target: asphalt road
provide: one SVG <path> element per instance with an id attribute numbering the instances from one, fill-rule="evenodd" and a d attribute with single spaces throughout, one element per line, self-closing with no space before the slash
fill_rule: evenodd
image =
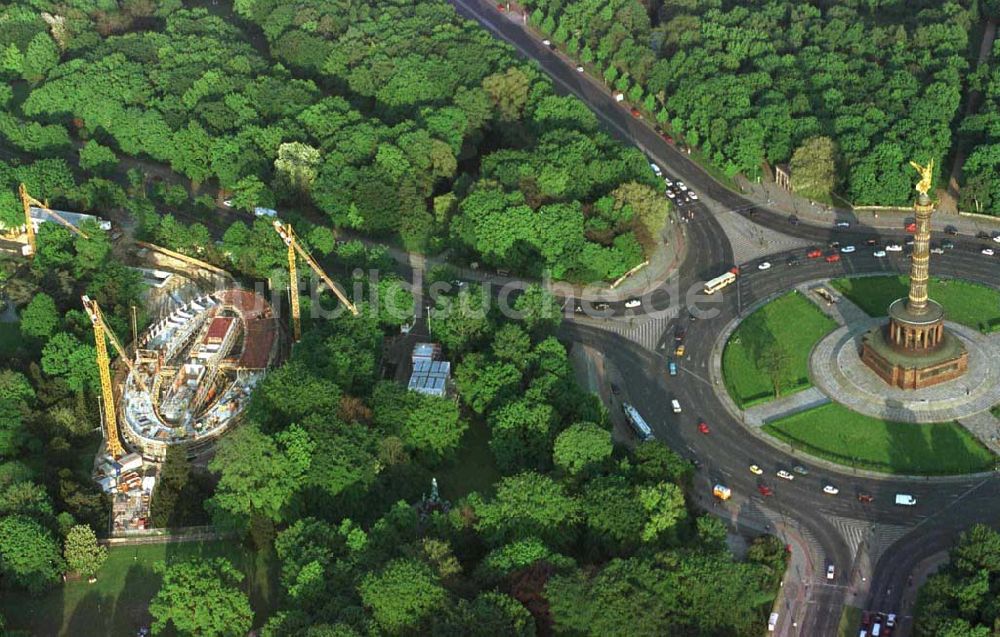
<path id="1" fill-rule="evenodd" d="M 604 329 L 565 321 L 564 336 L 594 346 L 621 372 L 623 397 L 639 410 L 658 436 L 682 454 L 701 462 L 694 490 L 708 492 L 714 482 L 723 482 L 737 493 L 748 494 L 738 510 L 718 512 L 731 518 L 754 517 L 754 509 L 766 507 L 792 520 L 818 541 L 825 560 L 837 565 L 840 576 L 830 585 L 814 583 L 806 620 L 798 629 L 801 635 L 835 635 L 855 560 L 835 522 L 839 519 L 908 527 L 912 530 L 885 550 L 874 568 L 868 603 L 851 602 L 873 610 L 896 611 L 915 564 L 952 545 L 960 532 L 976 521 L 1000 523 L 1000 504 L 995 499 L 998 477 L 915 482 L 891 477 L 874 480 L 859 477 L 846 469 L 834 472 L 811 463 L 807 455 L 792 456 L 746 431 L 727 411 L 708 376 L 711 350 L 723 326 L 743 309 L 802 282 L 843 274 L 898 273 L 908 270 L 908 258 L 896 252 L 878 260 L 864 243 L 868 238 L 902 243 L 906 234 L 866 227 L 853 220 L 850 228 L 792 225 L 787 214 L 771 211 L 727 189 L 615 102 L 599 81 L 575 71 L 575 63 L 542 44 L 491 3 L 474 0 L 450 0 L 460 14 L 476 21 L 535 61 L 549 74 L 560 92 L 575 94 L 591 107 L 612 134 L 644 150 L 670 177 L 683 179 L 706 203 L 693 205 L 697 216 L 686 228 L 689 251 L 673 289 L 682 289 L 717 275 L 734 265 L 731 244 L 710 209 L 734 210 L 762 226 L 811 241 L 828 253 L 830 241 L 856 245 L 859 250 L 835 263 L 805 258 L 805 250 L 766 256 L 774 267 L 757 271 L 757 262 L 744 264 L 736 289 L 719 295 L 718 317 L 690 322 L 684 310 L 674 322 L 687 330 L 687 356 L 679 362 L 679 376 L 668 377 L 664 357 Z M 1000 266 L 997 259 L 978 254 L 985 242 L 960 236 L 954 249 L 933 257 L 932 274 L 966 278 L 1000 287 Z M 641 315 L 672 302 L 667 281 L 641 298 L 642 306 L 627 309 L 623 302 L 611 304 L 608 312 L 614 315 Z M 774 477 L 777 469 L 804 465 L 810 472 L 790 482 Z M 912 493 L 919 502 L 914 508 L 893 505 L 894 493 Z M 876 497 L 872 504 L 861 504 L 854 495 L 863 491 Z M 840 496 L 822 493 L 824 483 L 840 487 Z M 773 496 L 758 495 L 757 487 L 763 483 L 773 488 Z M 702 420 L 710 424 L 711 434 L 700 434 L 696 424 Z M 911 624 L 903 617 L 895 634 L 906 634 Z M 673 414 L 669 400 L 678 399 L 685 411 Z M 759 464 L 765 475 L 756 477 L 748 469 L 750 464 Z M 791 253 L 800 258 L 798 265 L 785 265 Z M 663 338 L 670 341 L 674 330 L 671 324 Z"/>

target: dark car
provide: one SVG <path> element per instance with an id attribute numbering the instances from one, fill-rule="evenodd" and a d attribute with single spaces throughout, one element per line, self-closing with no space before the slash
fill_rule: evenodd
<path id="1" fill-rule="evenodd" d="M 947 250 L 954 249 L 955 247 L 955 243 L 951 240 L 946 239 L 941 241 L 941 247 Z"/>
<path id="2" fill-rule="evenodd" d="M 958 230 L 955 226 L 951 225 L 947 225 L 944 230 L 946 234 L 954 236 L 958 235 Z"/>
<path id="3" fill-rule="evenodd" d="M 870 238 L 866 240 L 866 245 L 874 247 L 879 245 L 879 239 L 877 238 Z"/>
<path id="4" fill-rule="evenodd" d="M 792 225 L 798 225 L 799 223 L 799 218 L 795 215 L 790 215 L 788 219 L 789 223 Z"/>
<path id="5" fill-rule="evenodd" d="M 794 266 L 799 264 L 800 262 L 799 258 L 795 256 L 789 256 L 786 260 L 786 265 L 790 266 Z"/>
<path id="6" fill-rule="evenodd" d="M 866 504 L 874 502 L 874 496 L 864 493 L 858 494 L 858 501 Z"/>
<path id="7" fill-rule="evenodd" d="M 615 395 L 619 395 L 620 393 L 620 389 L 616 384 L 612 383 L 610 385 L 611 392 Z"/>

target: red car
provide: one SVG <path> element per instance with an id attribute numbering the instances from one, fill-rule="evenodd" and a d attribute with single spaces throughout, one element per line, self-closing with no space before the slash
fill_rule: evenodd
<path id="1" fill-rule="evenodd" d="M 503 3 L 497 3 L 497 9 L 502 12 L 506 10 L 505 4 Z"/>
<path id="2" fill-rule="evenodd" d="M 825 260 L 829 263 L 835 263 L 840 261 L 840 254 L 838 253 L 835 253 L 828 255 Z"/>
<path id="3" fill-rule="evenodd" d="M 818 249 L 812 249 L 808 251 L 806 256 L 809 258 L 818 258 L 822 256 L 822 251 Z"/>
<path id="4" fill-rule="evenodd" d="M 734 267 L 730 268 L 729 272 L 735 275 L 739 275 L 741 269 L 737 266 L 732 266 Z"/>
<path id="5" fill-rule="evenodd" d="M 758 491 L 764 496 L 773 496 L 773 490 L 767 486 L 762 484 L 758 486 Z"/>
<path id="6" fill-rule="evenodd" d="M 874 498 L 872 495 L 863 493 L 858 495 L 858 501 L 862 503 L 869 503 L 873 502 Z"/>
<path id="7" fill-rule="evenodd" d="M 633 107 L 630 110 L 631 115 L 636 118 L 641 119 L 642 117 L 641 113 L 637 108 Z"/>
<path id="8" fill-rule="evenodd" d="M 905 229 L 906 231 L 911 233 L 915 233 L 917 229 L 917 226 L 915 222 L 911 222 L 906 224 Z"/>
<path id="9" fill-rule="evenodd" d="M 706 422 L 702 421 L 698 423 L 698 429 L 702 434 L 706 434 L 706 435 L 710 433 L 710 429 Z"/>

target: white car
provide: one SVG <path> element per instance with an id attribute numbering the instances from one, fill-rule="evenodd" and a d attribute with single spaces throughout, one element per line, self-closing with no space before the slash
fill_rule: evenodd
<path id="1" fill-rule="evenodd" d="M 894 243 L 890 243 L 886 245 L 885 250 L 888 252 L 902 252 L 902 246 L 898 244 Z"/>
<path id="2" fill-rule="evenodd" d="M 994 242 L 1000 243 L 1000 232 L 997 232 L 993 234 L 992 239 Z"/>
<path id="3" fill-rule="evenodd" d="M 695 201 L 699 200 L 697 194 L 692 191 L 691 190 L 688 194 L 688 195 L 691 200 Z"/>
<path id="4" fill-rule="evenodd" d="M 657 164 L 650 162 L 650 166 L 653 171 L 658 177 L 662 177 L 662 170 Z"/>
<path id="5" fill-rule="evenodd" d="M 776 473 L 778 477 L 789 481 L 794 480 L 794 476 L 786 470 L 781 470 Z"/>
<path id="6" fill-rule="evenodd" d="M 576 68 L 577 72 L 582 73 L 583 73 L 585 69 L 584 68 L 582 65 L 578 65 Z"/>
<path id="7" fill-rule="evenodd" d="M 833 564 L 829 564 L 827 568 L 826 575 L 827 580 L 833 580 L 835 577 L 835 568 Z"/>
<path id="8" fill-rule="evenodd" d="M 945 250 L 941 247 L 934 247 L 930 249 L 930 253 L 935 254 L 944 254 Z"/>
<path id="9" fill-rule="evenodd" d="M 689 189 L 688 188 L 683 182 L 679 181 L 675 183 L 677 184 L 676 185 L 679 189 L 683 191 L 687 191 Z"/>
<path id="10" fill-rule="evenodd" d="M 761 475 L 763 474 L 763 470 L 757 465 L 756 464 L 752 464 L 749 468 L 750 472 L 755 475 Z"/>
<path id="11" fill-rule="evenodd" d="M 873 256 L 876 258 L 882 258 L 886 257 L 886 251 L 884 250 L 879 249 L 874 251 Z"/>
<path id="12" fill-rule="evenodd" d="M 757 267 L 758 270 L 767 270 L 771 268 L 772 266 L 770 262 L 766 261 L 760 263 Z"/>
<path id="13" fill-rule="evenodd" d="M 895 627 L 896 621 L 896 613 L 888 613 L 886 620 L 886 627 L 891 628 Z"/>
<path id="14" fill-rule="evenodd" d="M 640 299 L 629 299 L 624 304 L 626 308 L 633 308 L 638 307 L 642 304 Z"/>
<path id="15" fill-rule="evenodd" d="M 829 495 L 835 495 L 839 494 L 839 489 L 832 485 L 827 485 L 823 487 L 823 492 Z"/>
<path id="16" fill-rule="evenodd" d="M 981 250 L 981 254 L 988 256 L 994 256 L 995 254 L 994 250 L 991 248 L 984 248 Z"/>
<path id="17" fill-rule="evenodd" d="M 548 39 L 543 39 L 542 42 L 542 44 L 546 46 L 550 46 L 551 45 L 551 41 Z"/>
<path id="18" fill-rule="evenodd" d="M 856 250 L 855 246 L 851 245 L 845 245 L 847 246 L 843 246 L 840 250 L 841 253 L 852 253 L 856 251 Z"/>
<path id="19" fill-rule="evenodd" d="M 675 199 L 676 197 L 676 195 L 671 191 L 667 191 L 666 194 L 667 197 L 671 199 Z"/>
<path id="20" fill-rule="evenodd" d="M 850 227 L 850 222 L 842 220 L 836 222 L 836 226 L 840 228 L 846 228 Z"/>
<path id="21" fill-rule="evenodd" d="M 667 188 L 671 188 L 675 185 L 674 184 L 668 177 L 664 177 L 664 181 Z"/>
<path id="22" fill-rule="evenodd" d="M 230 209 L 233 205 L 233 201 L 231 199 L 227 199 L 222 202 L 222 205 Z"/>

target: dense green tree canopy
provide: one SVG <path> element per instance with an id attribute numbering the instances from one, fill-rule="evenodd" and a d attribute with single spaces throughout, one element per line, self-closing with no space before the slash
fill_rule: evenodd
<path id="1" fill-rule="evenodd" d="M 245 635 L 251 625 L 253 614 L 247 595 L 239 587 L 245 576 L 225 559 L 216 558 L 209 560 L 195 559 L 161 565 L 163 582 L 158 592 L 149 605 L 149 611 L 154 619 L 152 627 L 155 634 L 161 633 L 170 625 L 179 635 L 213 637 L 239 637 Z"/>

